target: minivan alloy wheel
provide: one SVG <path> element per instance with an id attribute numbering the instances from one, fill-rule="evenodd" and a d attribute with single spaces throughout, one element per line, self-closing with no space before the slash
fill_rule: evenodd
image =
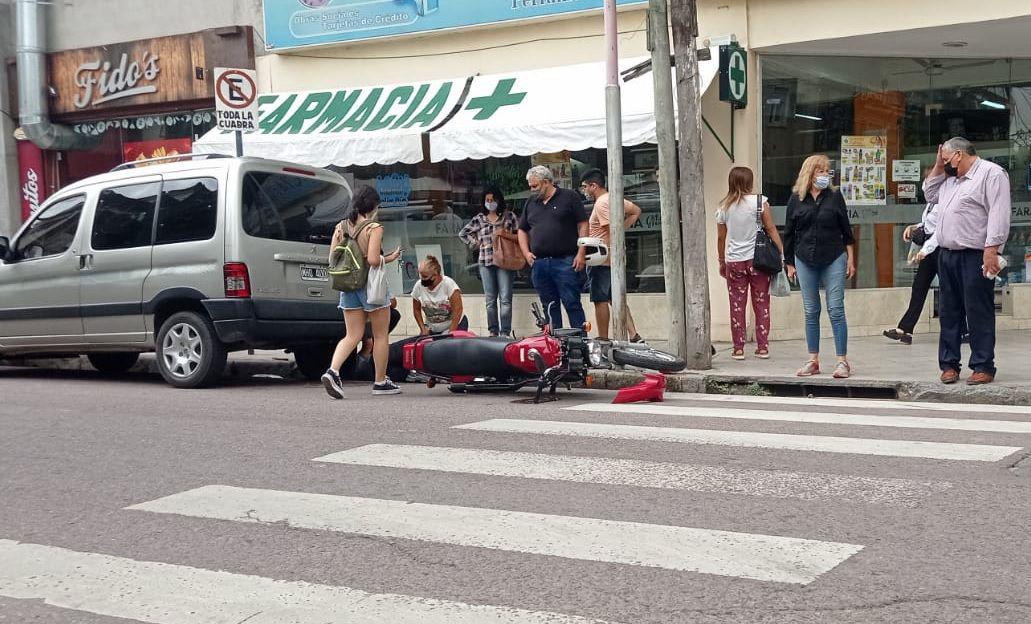
<path id="1" fill-rule="evenodd" d="M 176 378 L 185 379 L 194 373 L 203 361 L 203 341 L 195 328 L 185 323 L 178 323 L 171 328 L 165 336 L 161 350 L 161 356 L 164 360 L 166 369 Z"/>

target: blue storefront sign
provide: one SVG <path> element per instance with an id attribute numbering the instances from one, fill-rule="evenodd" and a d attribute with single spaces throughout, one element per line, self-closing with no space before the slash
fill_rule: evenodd
<path id="1" fill-rule="evenodd" d="M 586 11 L 599 11 L 603 6 L 603 0 L 263 0 L 267 49 L 278 50 L 306 46 L 363 40 L 547 17 Z M 619 6 L 644 5 L 648 0 L 615 0 Z"/>

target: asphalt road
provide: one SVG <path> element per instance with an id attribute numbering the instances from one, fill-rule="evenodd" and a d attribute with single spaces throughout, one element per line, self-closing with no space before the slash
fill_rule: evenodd
<path id="1" fill-rule="evenodd" d="M 345 401 L 330 401 L 319 385 L 267 378 L 235 381 L 207 391 L 178 391 L 145 374 L 111 380 L 85 371 L 0 370 L 0 622 L 67 623 L 161 622 L 168 624 L 242 622 L 575 622 L 670 623 L 984 622 L 1026 624 L 1031 618 L 1031 413 L 912 408 L 887 402 L 726 402 L 694 395 L 671 395 L 670 413 L 607 412 L 604 406 L 564 409 L 611 401 L 610 391 L 563 392 L 556 404 L 526 405 L 509 396 L 459 396 L 407 383 L 401 396 L 371 397 L 367 385 L 350 385 Z"/>

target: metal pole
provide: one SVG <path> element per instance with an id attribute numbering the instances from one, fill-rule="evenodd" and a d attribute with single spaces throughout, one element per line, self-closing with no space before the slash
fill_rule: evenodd
<path id="1" fill-rule="evenodd" d="M 606 71 L 606 113 L 608 172 L 607 176 L 610 211 L 610 252 L 612 296 L 611 301 L 611 313 L 613 329 L 612 337 L 616 340 L 626 340 L 625 310 L 626 300 L 626 255 L 624 222 L 625 218 L 622 151 L 621 102 L 618 61 L 618 42 L 616 0 L 604 0 L 605 47 L 607 52 Z"/>
<path id="2" fill-rule="evenodd" d="M 648 13 L 649 45 L 652 61 L 652 74 L 654 82 L 654 110 L 659 163 L 658 180 L 660 192 L 661 226 L 665 288 L 670 322 L 668 350 L 682 357 L 687 355 L 686 323 L 684 309 L 684 280 L 682 260 L 680 205 L 677 185 L 677 154 L 670 58 L 670 43 L 668 25 L 667 0 L 650 0 Z"/>
<path id="3" fill-rule="evenodd" d="M 243 156 L 243 135 L 242 131 L 238 130 L 234 132 L 235 136 L 235 141 L 236 157 L 240 157 Z"/>
<path id="4" fill-rule="evenodd" d="M 705 207 L 703 184 L 701 117 L 696 44 L 697 33 L 697 11 L 696 0 L 671 0 L 672 29 L 675 52 L 679 133 L 680 195 L 682 211 L 682 236 L 685 288 L 685 315 L 687 335 L 687 352 L 682 354 L 690 369 L 711 369 L 711 318 L 708 279 L 708 260 L 706 248 Z"/>

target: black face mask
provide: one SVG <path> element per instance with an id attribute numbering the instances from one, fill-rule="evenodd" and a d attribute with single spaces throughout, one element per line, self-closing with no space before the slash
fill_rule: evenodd
<path id="1" fill-rule="evenodd" d="M 431 277 L 430 279 L 421 279 L 420 282 L 424 287 L 431 288 L 433 285 L 434 281 Z"/>
<path id="2" fill-rule="evenodd" d="M 944 164 L 944 172 L 947 176 L 954 177 L 958 176 L 958 169 L 949 162 Z"/>

